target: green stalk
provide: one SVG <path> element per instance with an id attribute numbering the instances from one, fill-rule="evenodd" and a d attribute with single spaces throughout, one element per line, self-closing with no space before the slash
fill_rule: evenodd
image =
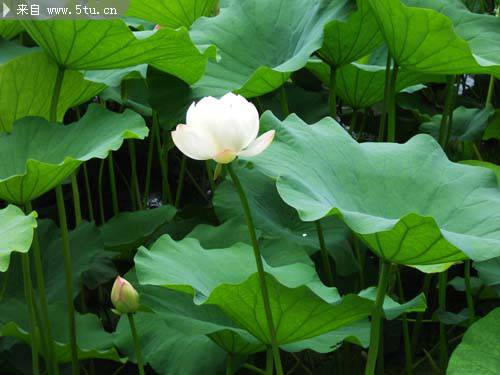
<path id="1" fill-rule="evenodd" d="M 144 375 L 144 369 L 141 348 L 140 340 L 138 335 L 137 332 L 134 319 L 133 314 L 129 313 L 130 314 L 127 314 L 130 327 L 134 343 L 136 358 L 137 356 L 137 364 L 139 371 L 139 375 Z"/>
<path id="2" fill-rule="evenodd" d="M 247 363 L 245 363 L 242 367 L 251 371 L 257 374 L 262 375 L 268 375 L 268 373 L 261 369 L 257 367 Z"/>
<path id="3" fill-rule="evenodd" d="M 383 307 L 383 303 L 385 298 L 388 282 L 390 270 L 390 263 L 384 260 L 381 260 L 381 266 L 378 283 L 375 304 L 372 313 L 371 324 L 370 343 L 367 362 L 365 370 L 365 375 L 375 375 L 375 370 L 380 342 L 380 337 L 381 325 L 384 314 Z"/>
<path id="4" fill-rule="evenodd" d="M 455 75 L 451 75 L 447 77 L 447 78 L 445 103 L 441 120 L 439 136 L 439 142 L 443 149 L 445 148 L 448 142 L 449 127 L 449 123 L 448 119 L 452 110 L 454 94 Z"/>
<path id="5" fill-rule="evenodd" d="M 240 181 L 231 164 L 227 164 L 228 171 L 237 190 L 245 215 L 246 222 L 248 227 L 249 233 L 253 248 L 259 279 L 260 286 L 267 323 L 270 336 L 272 349 L 277 375 L 283 375 L 283 371 L 281 361 L 272 314 L 268 290 L 264 268 L 257 237 L 249 205 L 246 195 Z"/>
<path id="6" fill-rule="evenodd" d="M 492 74 L 490 77 L 485 105 L 486 107 L 488 104 L 492 104 L 493 94 L 494 92 L 495 78 Z M 500 12 L 500 5 L 496 7 L 495 12 L 495 16 L 498 17 Z"/>
<path id="7" fill-rule="evenodd" d="M 110 152 L 107 159 L 108 161 L 108 170 L 110 181 L 111 194 L 112 200 L 112 204 L 113 212 L 114 216 L 118 215 L 119 211 L 118 198 L 116 181 L 114 167 L 114 163 L 113 156 L 112 152 Z"/>
<path id="8" fill-rule="evenodd" d="M 402 318 L 403 333 L 403 337 L 405 356 L 405 366 L 407 375 L 413 375 L 413 358 L 411 348 L 410 336 L 407 317 L 407 313 L 403 313 Z M 397 281 L 398 291 L 400 299 L 401 304 L 405 303 L 404 289 L 403 288 L 399 267 L 397 267 L 396 270 Z"/>
<path id="9" fill-rule="evenodd" d="M 388 111 L 388 124 L 387 141 L 392 143 L 396 141 L 396 85 L 398 70 L 398 66 L 395 60 L 394 62 L 392 70 L 389 90 L 388 95 L 389 104 Z"/>
<path id="10" fill-rule="evenodd" d="M 287 96 L 285 88 L 285 84 L 283 84 L 280 88 L 280 100 L 282 115 L 286 118 L 290 114 Z"/>
<path id="11" fill-rule="evenodd" d="M 143 200 L 146 206 L 148 201 L 150 193 L 151 179 L 152 168 L 153 156 L 153 152 L 155 147 L 155 143 L 156 131 L 154 127 L 158 126 L 158 122 L 157 117 L 155 113 L 153 113 L 152 125 L 149 138 L 148 153 L 147 158 L 146 173 L 146 177 L 144 191 L 144 196 Z"/>
<path id="12" fill-rule="evenodd" d="M 173 204 L 173 200 L 168 179 L 168 155 L 163 155 L 162 141 L 160 135 L 160 131 L 159 126 L 155 129 L 156 131 L 156 141 L 158 156 L 160 164 L 160 168 L 162 177 L 162 201 L 165 202 L 165 198 L 169 204 Z"/>
<path id="13" fill-rule="evenodd" d="M 392 57 L 388 51 L 387 55 L 385 75 L 384 95 L 383 102 L 383 108 L 380 119 L 378 139 L 379 143 L 383 141 L 385 137 L 385 132 L 387 117 L 387 113 L 389 102 L 389 90 L 391 82 L 391 67 Z"/>
<path id="14" fill-rule="evenodd" d="M 84 178 L 87 201 L 87 202 L 89 213 L 90 221 L 93 222 L 95 221 L 94 208 L 93 210 L 92 196 L 91 192 L 89 179 L 87 167 L 86 163 L 83 163 Z"/>
<path id="15" fill-rule="evenodd" d="M 66 289 L 66 296 L 68 320 L 68 325 L 70 337 L 72 372 L 73 375 L 79 375 L 79 369 L 77 348 L 75 315 L 73 301 L 73 291 L 72 268 L 69 238 L 66 215 L 66 212 L 63 193 L 61 184 L 55 188 L 59 219 L 62 242 Z"/>
<path id="16" fill-rule="evenodd" d="M 315 223 L 319 242 L 321 253 L 322 263 L 325 276 L 327 280 L 328 286 L 333 286 L 334 282 L 333 279 L 333 275 L 330 262 L 329 256 L 324 237 L 322 226 L 320 220 L 316 220 Z"/>
<path id="17" fill-rule="evenodd" d="M 176 193 L 174 206 L 177 208 L 179 207 L 181 197 L 184 184 L 184 183 L 186 168 L 187 157 L 184 155 L 182 155 L 181 163 L 180 167 L 179 178 Z"/>
<path id="18" fill-rule="evenodd" d="M 49 373 L 58 373 L 58 366 L 55 357 L 55 351 L 50 322 L 48 308 L 45 285 L 45 280 L 40 248 L 37 231 L 35 229 L 31 247 L 31 251 L 33 255 L 37 285 L 38 296 L 40 300 L 41 316 L 41 327 L 47 338 L 47 362 L 49 370 Z M 30 200 L 25 205 L 25 212 L 30 213 L 33 211 Z"/>
<path id="19" fill-rule="evenodd" d="M 227 357 L 226 366 L 226 375 L 232 375 L 233 373 L 233 358 L 231 354 L 232 353 L 228 353 Z"/>
<path id="20" fill-rule="evenodd" d="M 443 373 L 446 373 L 446 371 L 448 360 L 448 351 L 446 329 L 445 325 L 441 320 L 439 323 L 439 337 L 440 359 L 440 367 Z M 442 271 L 444 272 L 439 273 L 439 309 L 442 313 L 446 311 L 446 303 L 447 271 Z"/>
<path id="21" fill-rule="evenodd" d="M 134 140 L 129 139 L 127 143 L 128 143 L 131 167 L 131 177 L 130 175 L 132 193 L 137 204 L 138 210 L 142 210 L 141 194 L 139 187 L 137 171 L 137 165 L 136 152 Z"/>
<path id="22" fill-rule="evenodd" d="M 268 347 L 266 351 L 266 368 L 265 373 L 268 375 L 272 375 L 273 373 L 274 364 L 274 360 L 272 348 Z"/>
<path id="23" fill-rule="evenodd" d="M 334 66 L 330 66 L 330 71 L 329 92 L 329 96 L 328 100 L 330 112 L 331 117 L 335 120 L 337 119 L 337 110 L 336 89 L 336 69 Z"/>
<path id="24" fill-rule="evenodd" d="M 212 197 L 215 192 L 216 188 L 216 186 L 212 169 L 210 165 L 210 161 L 208 160 L 205 161 L 205 167 L 207 172 L 210 188 L 212 193 Z"/>
<path id="25" fill-rule="evenodd" d="M 358 114 L 359 114 L 357 110 L 354 110 L 352 116 L 351 122 L 349 125 L 349 131 L 350 135 L 354 137 L 355 129 L 357 125 L 358 119 Z"/>
<path id="26" fill-rule="evenodd" d="M 40 374 L 39 364 L 38 349 L 38 344 L 37 329 L 33 301 L 32 291 L 32 287 L 28 254 L 21 254 L 24 291 L 29 314 L 29 330 L 31 337 L 32 369 L 34 375 Z"/>
<path id="27" fill-rule="evenodd" d="M 100 215 L 101 225 L 105 223 L 104 203 L 103 196 L 103 180 L 103 173 L 105 161 L 104 159 L 101 159 L 100 162 L 98 177 L 98 191 L 99 211 Z"/>
<path id="28" fill-rule="evenodd" d="M 471 276 L 470 274 L 471 270 L 471 264 L 470 260 L 466 260 L 464 263 L 464 274 L 465 288 L 467 304 L 469 324 L 471 324 L 474 322 L 475 312 L 473 294 L 472 295 Z"/>
<path id="29" fill-rule="evenodd" d="M 358 237 L 354 234 L 353 235 L 353 245 L 355 252 L 355 253 L 359 268 L 359 272 L 360 290 L 364 289 L 365 283 L 364 275 L 365 265 L 365 260 L 363 255 L 361 252 L 360 245 Z"/>
<path id="30" fill-rule="evenodd" d="M 411 345 L 412 353 L 416 352 L 419 339 L 420 331 L 422 324 L 424 313 L 420 311 L 417 315 L 412 333 Z M 422 292 L 427 299 L 428 297 L 429 291 L 432 279 L 432 274 L 425 274 L 424 281 L 421 294 Z"/>
<path id="31" fill-rule="evenodd" d="M 75 219 L 75 224 L 76 228 L 82 221 L 82 218 L 80 200 L 80 196 L 78 183 L 77 178 L 77 171 L 71 175 L 71 181 L 73 200 Z"/>

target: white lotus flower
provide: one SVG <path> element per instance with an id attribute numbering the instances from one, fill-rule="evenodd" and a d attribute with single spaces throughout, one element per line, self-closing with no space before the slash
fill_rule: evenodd
<path id="1" fill-rule="evenodd" d="M 173 142 L 186 156 L 198 160 L 207 160 L 212 159 L 221 164 L 231 163 L 237 156 L 251 157 L 259 154 L 269 146 L 275 135 L 275 130 L 268 131 L 257 138 L 259 127 L 259 115 L 254 105 L 241 96 L 229 92 L 220 99 L 205 97 L 197 103 L 193 103 L 187 111 L 186 124 L 179 124 L 172 133 Z"/>

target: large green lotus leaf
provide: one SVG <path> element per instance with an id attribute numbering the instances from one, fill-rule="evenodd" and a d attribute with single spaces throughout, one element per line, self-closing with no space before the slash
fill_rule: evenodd
<path id="1" fill-rule="evenodd" d="M 288 252 L 286 242 L 308 248 L 310 253 L 319 251 L 319 242 L 315 223 L 301 221 L 294 209 L 283 202 L 278 193 L 273 180 L 258 171 L 241 168 L 237 172 L 248 197 L 256 227 L 268 238 L 278 240 L 276 249 L 285 257 Z M 349 229 L 337 218 L 332 217 L 322 220 L 322 225 L 328 250 L 337 263 L 336 272 L 342 275 L 348 275 L 359 270 L 349 241 L 351 236 Z M 217 215 L 222 221 L 237 217 L 244 223 L 244 215 L 238 195 L 231 182 L 227 180 L 217 188 L 213 201 Z M 249 238 L 247 233 L 244 238 Z M 262 253 L 266 258 L 266 252 Z M 282 246 L 280 250 L 280 240 Z"/>
<path id="2" fill-rule="evenodd" d="M 494 108 L 490 105 L 483 108 L 467 108 L 460 106 L 453 111 L 453 122 L 450 136 L 450 140 L 455 141 L 478 141 L 482 139 L 482 135 L 488 123 L 489 118 L 494 114 Z M 439 139 L 442 114 L 432 116 L 431 121 L 421 124 L 420 129 L 421 131 L 432 135 L 435 139 Z"/>
<path id="3" fill-rule="evenodd" d="M 238 244 L 226 249 L 218 249 L 204 250 L 196 240 L 188 238 L 178 242 L 173 241 L 169 236 L 163 236 L 155 243 L 150 251 L 142 247 L 135 258 L 138 279 L 141 284 L 150 285 L 159 285 L 184 291 L 194 296 L 195 302 L 217 306 L 236 323 L 264 343 L 269 343 L 269 336 L 265 327 L 266 321 L 251 247 L 245 244 Z M 340 299 L 335 289 L 326 287 L 320 283 L 313 267 L 309 265 L 299 263 L 280 267 L 265 266 L 273 316 L 277 325 L 277 337 L 280 344 L 303 340 L 326 333 L 360 320 L 369 315 L 372 307 L 371 301 L 351 294 Z"/>
<path id="4" fill-rule="evenodd" d="M 493 288 L 497 293 L 500 297 L 500 256 L 486 261 L 480 262 L 474 262 L 473 266 L 476 270 L 480 279 L 485 285 Z"/>
<path id="5" fill-rule="evenodd" d="M 104 245 L 107 250 L 119 252 L 126 252 L 133 251 L 148 241 L 160 227 L 173 219 L 176 213 L 176 209 L 172 206 L 166 205 L 158 208 L 147 210 L 131 212 L 123 212 L 112 218 L 102 226 L 100 228 L 104 242 Z"/>
<path id="6" fill-rule="evenodd" d="M 126 15 L 150 21 L 160 25 L 176 29 L 183 26 L 189 28 L 196 19 L 203 16 L 210 16 L 214 11 L 218 4 L 218 0 L 131 0 Z"/>
<path id="7" fill-rule="evenodd" d="M 23 28 L 19 21 L 15 20 L 1 20 L 0 23 L 0 37 L 6 39 L 11 39 L 13 38 L 23 31 Z"/>
<path id="8" fill-rule="evenodd" d="M 0 88 L 0 131 L 11 131 L 14 120 L 27 116 L 36 116 L 48 118 L 50 110 L 51 100 L 57 73 L 57 66 L 53 60 L 43 52 L 35 52 L 31 49 L 24 47 L 22 56 L 12 59 L 0 65 L 0 80 L 2 84 Z M 65 75 L 61 90 L 60 100 L 58 101 L 57 114 L 58 121 L 62 120 L 66 111 L 70 108 L 88 100 L 104 89 L 104 85 L 84 80 L 82 73 L 75 71 L 68 71 Z"/>
<path id="9" fill-rule="evenodd" d="M 467 375 L 471 374 L 492 375 L 496 375 L 500 366 L 500 308 L 496 308 L 487 315 L 470 326 L 466 332 L 461 342 L 454 351 L 451 357 L 446 374 L 449 375 Z"/>
<path id="10" fill-rule="evenodd" d="M 490 35 L 498 33 L 499 20 L 489 21 L 494 17 L 487 16 L 478 23 L 485 22 L 488 37 L 483 35 L 475 42 L 469 42 L 465 39 L 474 39 L 485 29 L 479 29 L 474 19 L 468 19 L 465 12 L 459 16 L 464 20 L 463 28 L 468 30 L 465 34 L 461 33 L 448 17 L 432 9 L 411 7 L 406 6 L 398 0 L 368 0 L 379 23 L 380 28 L 391 54 L 399 65 L 410 70 L 440 74 L 489 73 L 500 76 L 497 41 L 491 43 Z M 439 7 L 443 2 L 433 2 Z M 474 21 L 472 28 L 470 21 Z M 425 1 L 426 5 L 432 2 Z"/>
<path id="11" fill-rule="evenodd" d="M 378 255 L 388 261 L 406 265 L 430 265 L 454 262 L 469 258 L 479 261 L 486 260 L 500 255 L 500 195 L 495 174 L 489 170 L 450 162 L 436 141 L 428 135 L 417 135 L 405 144 L 381 143 L 367 143 L 359 144 L 338 124 L 329 117 L 313 125 L 307 125 L 293 114 L 282 122 L 268 112 L 260 118 L 263 129 L 276 129 L 276 139 L 268 150 L 252 159 L 253 164 L 265 173 L 278 178 L 277 187 L 280 195 L 286 203 L 295 208 L 302 220 L 311 221 L 330 215 L 338 215 Z"/>
<path id="12" fill-rule="evenodd" d="M 291 73 L 305 66 L 309 57 L 322 46 L 323 28 L 326 23 L 334 19 L 342 20 L 346 17 L 350 8 L 346 0 L 333 1 L 325 0 L 278 0 L 270 2 L 266 0 L 239 1 L 235 0 L 217 16 L 212 18 L 200 18 L 193 24 L 190 34 L 196 45 L 203 49 L 210 45 L 216 45 L 219 58 L 217 62 L 208 62 L 205 76 L 194 85 L 194 90 L 201 88 L 210 89 L 214 95 L 221 95 L 229 91 L 235 91 L 247 97 L 258 96 L 274 90 L 282 85 L 289 77 Z"/>
<path id="13" fill-rule="evenodd" d="M 500 187 L 500 167 L 499 165 L 488 162 L 476 160 L 462 160 L 464 161 L 460 161 L 460 163 L 477 166 L 489 169 L 495 173 L 496 174 L 499 187 Z"/>
<path id="14" fill-rule="evenodd" d="M 352 107 L 357 109 L 371 106 L 383 100 L 385 81 L 385 66 L 358 64 L 360 63 L 351 63 L 336 70 L 336 81 L 335 87 L 336 93 L 341 99 Z M 409 87 L 423 82 L 440 81 L 440 77 L 401 69 L 398 73 L 396 84 L 396 91 L 399 92 Z M 312 59 L 307 63 L 307 68 L 326 85 L 329 85 L 330 77 L 330 67 L 326 64 L 316 59 Z"/>
<path id="15" fill-rule="evenodd" d="M 325 25 L 324 30 L 324 35 L 323 46 L 318 52 L 322 59 L 332 66 L 337 68 L 355 61 L 365 56 L 378 46 L 383 43 L 383 38 L 376 20 L 371 9 L 365 1 L 357 1 L 358 6 L 358 10 L 352 13 L 346 21 L 333 20 Z"/>
<path id="16" fill-rule="evenodd" d="M 486 129 L 485 128 L 484 136 L 483 140 L 495 139 L 500 140 L 500 110 L 496 109 L 494 114 Z"/>
<path id="17" fill-rule="evenodd" d="M 111 150 L 117 150 L 122 144 L 124 139 L 142 139 L 147 135 L 148 131 L 143 118 L 136 113 L 128 110 L 121 114 L 110 112 L 97 105 L 91 105 L 82 119 L 69 126 L 62 126 L 58 124 L 52 124 L 41 118 L 30 117 L 19 120 L 15 123 L 12 134 L 0 134 L 0 147 L 5 155 L 0 161 L 0 198 L 10 202 L 22 204 L 43 194 L 59 184 L 73 172 L 81 163 L 94 158 L 105 158 Z"/>
<path id="18" fill-rule="evenodd" d="M 5 208 L 0 210 L 0 272 L 5 272 L 9 267 L 11 253 L 16 252 L 25 253 L 29 251 L 32 242 L 34 229 L 37 227 L 36 214 L 34 213 L 26 215 L 16 206 L 9 205 Z"/>
<path id="19" fill-rule="evenodd" d="M 454 32 L 461 38 L 466 41 L 474 57 L 479 65 L 489 67 L 495 75 L 498 75 L 500 63 L 500 57 L 498 53 L 500 49 L 500 19 L 492 15 L 485 13 L 480 14 L 471 12 L 463 2 L 459 0 L 403 0 L 408 6 L 434 9 L 451 20 Z"/>
<path id="20" fill-rule="evenodd" d="M 159 69 L 174 75 L 189 83 L 197 81 L 204 73 L 207 57 L 201 54 L 191 41 L 185 28 L 175 30 L 164 28 L 154 31 L 146 31 L 133 33 L 122 20 L 46 20 L 42 21 L 22 21 L 23 25 L 37 43 L 62 67 L 73 70 L 94 70 L 123 68 L 147 63 Z"/>
<path id="21" fill-rule="evenodd" d="M 76 315 L 77 337 L 77 348 L 79 360 L 98 358 L 116 361 L 123 361 L 113 345 L 115 335 L 106 332 L 103 328 L 97 316 L 90 314 L 83 315 L 78 313 Z M 30 345 L 32 339 L 29 333 L 29 326 L 28 309 L 23 300 L 15 299 L 10 299 L 3 301 L 0 305 L 0 335 L 4 337 L 11 337 L 16 338 Z M 71 361 L 71 352 L 70 348 L 67 318 L 67 312 L 64 304 L 55 304 L 49 306 L 49 317 L 51 324 L 52 334 L 54 339 L 56 356 L 57 361 L 61 363 L 66 363 Z M 42 348 L 45 346 L 38 335 L 38 347 Z"/>

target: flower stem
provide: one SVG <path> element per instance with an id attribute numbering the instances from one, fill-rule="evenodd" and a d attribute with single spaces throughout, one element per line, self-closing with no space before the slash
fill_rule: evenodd
<path id="1" fill-rule="evenodd" d="M 408 322 L 406 313 L 402 314 L 403 337 L 405 356 L 405 366 L 407 375 L 413 375 L 413 358 L 411 350 L 411 346 L 409 330 Z M 400 271 L 398 266 L 396 269 L 398 292 L 400 299 L 399 303 L 403 304 L 405 301 L 404 291 Z"/>
<path id="2" fill-rule="evenodd" d="M 398 64 L 394 60 L 391 76 L 389 89 L 388 96 L 389 103 L 388 108 L 388 123 L 387 142 L 396 142 L 396 85 L 398 70 Z"/>
<path id="3" fill-rule="evenodd" d="M 446 371 L 448 360 L 448 351 L 446 329 L 445 325 L 440 319 L 439 326 L 439 333 L 440 363 L 440 367 L 443 373 L 447 372 Z M 442 313 L 446 311 L 446 303 L 447 271 L 442 271 L 444 272 L 439 273 L 439 282 L 438 286 L 439 290 L 439 294 L 438 298 L 439 302 L 439 309 Z"/>
<path id="4" fill-rule="evenodd" d="M 326 277 L 328 286 L 333 286 L 333 275 L 330 262 L 329 256 L 324 237 L 322 226 L 320 220 L 316 220 L 315 223 L 319 242 L 321 253 L 322 262 L 324 273 Z"/>
<path id="5" fill-rule="evenodd" d="M 205 164 L 206 170 L 211 191 L 211 195 L 212 197 L 215 192 L 216 188 L 216 186 L 212 169 L 210 165 L 210 161 L 206 159 Z"/>
<path id="6" fill-rule="evenodd" d="M 472 293 L 471 278 L 470 274 L 471 270 L 471 264 L 470 260 L 466 260 L 464 263 L 464 277 L 466 297 L 467 302 L 468 314 L 469 324 L 472 324 L 474 321 L 475 313 L 474 302 Z"/>
<path id="7" fill-rule="evenodd" d="M 108 158 L 108 170 L 110 181 L 111 194 L 112 200 L 112 204 L 113 212 L 114 216 L 118 215 L 119 211 L 118 198 L 116 183 L 115 173 L 114 168 L 114 161 L 112 152 L 109 152 Z"/>
<path id="8" fill-rule="evenodd" d="M 385 73 L 384 97 L 383 100 L 383 109 L 380 118 L 378 141 L 381 142 L 385 139 L 385 132 L 387 117 L 387 113 L 389 102 L 389 90 L 391 82 L 391 66 L 392 58 L 389 52 L 387 52 L 386 68 Z"/>
<path id="9" fill-rule="evenodd" d="M 144 369 L 142 356 L 140 340 L 138 336 L 135 323 L 134 318 L 132 313 L 127 314 L 127 315 L 134 343 L 136 357 L 137 359 L 137 364 L 139 371 L 139 375 L 144 375 Z"/>
<path id="10" fill-rule="evenodd" d="M 181 163 L 180 167 L 179 178 L 176 193 L 175 202 L 174 204 L 177 209 L 179 206 L 183 188 L 185 176 L 187 159 L 185 155 L 182 155 Z"/>
<path id="11" fill-rule="evenodd" d="M 34 261 L 38 295 L 40 300 L 42 330 L 45 334 L 47 338 L 47 364 L 49 368 L 49 373 L 57 373 L 58 371 L 57 362 L 55 358 L 55 351 L 54 344 L 49 316 L 45 285 L 45 280 L 41 255 L 40 245 L 39 243 L 37 230 L 34 231 L 31 249 Z M 29 214 L 33 211 L 30 200 L 25 205 L 25 212 Z"/>
<path id="12" fill-rule="evenodd" d="M 70 336 L 71 357 L 72 367 L 72 375 L 79 375 L 79 369 L 77 348 L 75 315 L 73 301 L 73 289 L 72 268 L 70 248 L 68 229 L 66 216 L 66 212 L 63 193 L 61 184 L 55 188 L 56 193 L 57 207 L 59 216 L 63 255 L 66 288 L 66 297 L 68 320 L 68 324 Z"/>
<path id="13" fill-rule="evenodd" d="M 328 100 L 330 112 L 331 117 L 335 120 L 337 120 L 337 110 L 336 89 L 336 68 L 333 66 L 331 66 L 330 69 L 329 93 L 329 97 Z"/>
<path id="14" fill-rule="evenodd" d="M 280 88 L 280 98 L 281 110 L 283 117 L 287 118 L 290 113 L 287 96 L 285 86 L 285 84 L 283 84 Z"/>
<path id="15" fill-rule="evenodd" d="M 29 330 L 31 338 L 32 367 L 33 374 L 38 375 L 40 372 L 39 368 L 38 345 L 37 328 L 34 309 L 32 291 L 32 285 L 31 280 L 29 259 L 28 254 L 21 254 L 22 268 L 24 290 L 26 301 L 28 307 L 29 319 Z"/>
<path id="16" fill-rule="evenodd" d="M 390 270 L 390 263 L 384 260 L 381 260 L 381 268 L 380 270 L 375 303 L 372 313 L 371 324 L 370 343 L 368 357 L 364 375 L 375 375 L 375 370 L 380 342 L 380 333 L 382 320 L 384 315 L 383 304 L 385 298 L 388 282 Z"/>
<path id="17" fill-rule="evenodd" d="M 78 226 L 82 221 L 81 207 L 80 200 L 80 195 L 77 177 L 77 171 L 75 171 L 71 176 L 71 181 L 73 200 L 75 219 L 75 226 Z"/>
<path id="18" fill-rule="evenodd" d="M 283 372 L 280 355 L 272 313 L 264 268 L 256 233 L 248 201 L 246 195 L 239 179 L 233 169 L 232 165 L 228 163 L 227 168 L 238 193 L 241 202 L 249 232 L 250 237 L 252 244 L 259 278 L 259 282 L 263 301 L 264 308 L 270 336 L 271 344 L 277 375 L 283 375 Z"/>

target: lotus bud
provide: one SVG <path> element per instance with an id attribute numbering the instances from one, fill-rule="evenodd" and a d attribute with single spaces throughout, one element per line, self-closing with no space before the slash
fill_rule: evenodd
<path id="1" fill-rule="evenodd" d="M 186 114 L 186 124 L 179 124 L 172 133 L 172 139 L 177 148 L 188 157 L 197 160 L 215 160 L 219 165 L 231 163 L 238 156 L 250 157 L 258 155 L 268 147 L 274 138 L 275 131 L 271 130 L 258 137 L 259 125 L 259 114 L 254 105 L 241 96 L 229 93 L 220 98 L 206 97 L 191 105 Z"/>
<path id="2" fill-rule="evenodd" d="M 111 296 L 111 300 L 115 308 L 115 312 L 119 314 L 123 314 L 134 313 L 139 309 L 139 294 L 129 282 L 123 278 L 118 275 L 112 287 Z"/>

